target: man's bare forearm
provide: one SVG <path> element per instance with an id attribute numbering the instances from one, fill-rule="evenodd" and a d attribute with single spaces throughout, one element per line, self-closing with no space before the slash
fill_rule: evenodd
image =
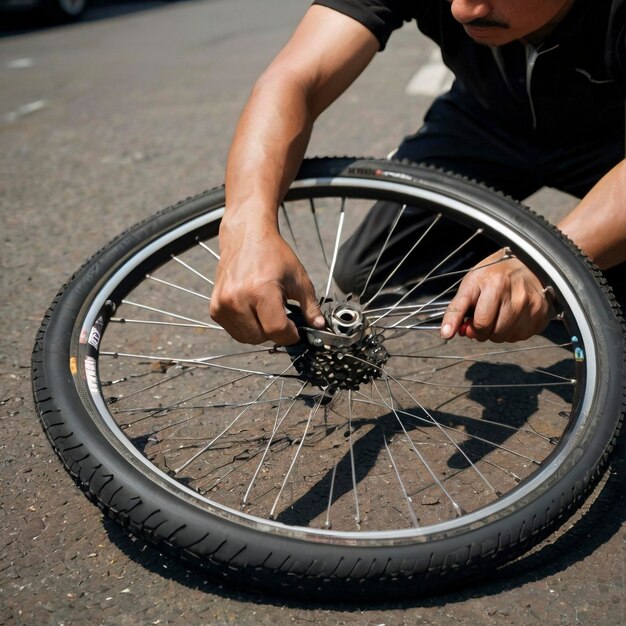
<path id="1" fill-rule="evenodd" d="M 339 13 L 320 6 L 312 6 L 288 43 L 257 82 L 238 124 L 228 157 L 226 181 L 227 221 L 246 221 L 252 229 L 260 224 L 269 227 L 275 224 L 277 207 L 301 164 L 315 120 L 354 80 L 368 64 L 378 49 L 378 43 L 374 36 L 359 23 Z"/>
<path id="2" fill-rule="evenodd" d="M 298 85 L 285 79 L 284 75 L 277 77 L 270 75 L 261 78 L 255 88 L 238 124 L 228 157 L 226 183 L 227 220 L 243 228 L 276 227 L 276 209 L 296 173 L 304 155 L 313 124 L 313 116 L 302 88 Z"/>
<path id="3" fill-rule="evenodd" d="M 626 161 L 622 161 L 605 175 L 581 201 L 577 207 L 559 223 L 559 228 L 567 235 L 602 269 L 607 269 L 626 261 Z"/>

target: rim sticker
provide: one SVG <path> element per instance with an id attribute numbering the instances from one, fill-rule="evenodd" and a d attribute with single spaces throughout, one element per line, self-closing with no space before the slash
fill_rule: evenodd
<path id="1" fill-rule="evenodd" d="M 101 337 L 101 332 L 103 325 L 103 319 L 100 315 L 96 320 L 90 332 L 89 336 L 88 343 L 92 346 L 97 350 L 98 349 Z"/>
<path id="2" fill-rule="evenodd" d="M 92 357 L 89 356 L 85 358 L 85 368 L 87 384 L 90 391 L 95 393 L 99 392 L 99 388 L 97 380 L 97 371 L 96 360 Z"/>

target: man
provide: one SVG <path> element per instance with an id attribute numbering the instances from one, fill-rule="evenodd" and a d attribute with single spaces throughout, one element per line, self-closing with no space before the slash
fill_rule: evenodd
<path id="1" fill-rule="evenodd" d="M 444 61 L 457 75 L 452 90 L 435 101 L 418 133 L 402 142 L 396 157 L 431 163 L 471 176 L 521 199 L 546 184 L 583 197 L 579 205 L 558 226 L 603 269 L 626 263 L 626 164 L 624 157 L 624 95 L 626 91 L 625 2 L 615 0 L 318 0 L 308 11 L 293 36 L 259 80 L 242 115 L 229 154 L 226 178 L 226 212 L 220 231 L 221 258 L 210 313 L 237 340 L 253 344 L 268 340 L 284 345 L 298 341 L 296 328 L 283 312 L 285 299 L 297 299 L 309 325 L 320 328 L 325 324 L 311 283 L 302 265 L 277 231 L 277 208 L 301 162 L 315 119 L 350 85 L 402 23 L 415 18 L 420 29 L 441 46 Z M 462 331 L 478 340 L 515 341 L 541 331 L 549 319 L 551 306 L 543 284 L 515 258 L 491 266 L 487 257 L 484 268 L 467 274 L 443 318 L 441 334 L 447 340 L 459 332 L 468 313 L 472 318 Z M 375 208 L 368 222 L 386 219 Z"/>

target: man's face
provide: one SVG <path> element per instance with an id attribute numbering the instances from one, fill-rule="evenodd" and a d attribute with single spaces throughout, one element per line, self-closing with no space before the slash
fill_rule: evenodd
<path id="1" fill-rule="evenodd" d="M 453 17 L 464 26 L 466 33 L 478 43 L 491 46 L 501 46 L 515 40 L 526 38 L 532 41 L 539 40 L 550 32 L 573 5 L 574 0 L 449 0 Z"/>

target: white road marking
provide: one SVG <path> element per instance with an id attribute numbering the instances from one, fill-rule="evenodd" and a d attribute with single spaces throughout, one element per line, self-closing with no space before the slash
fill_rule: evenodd
<path id="1" fill-rule="evenodd" d="M 419 95 L 435 97 L 442 93 L 450 88 L 454 77 L 451 71 L 445 66 L 441 60 L 440 52 L 437 48 L 431 54 L 429 61 L 419 69 L 406 86 L 405 93 L 410 96 L 415 96 Z"/>
<path id="2" fill-rule="evenodd" d="M 6 66 L 11 69 L 20 69 L 32 67 L 34 64 L 34 58 L 22 57 L 24 58 L 18 58 L 11 60 L 6 63 Z"/>
<path id="3" fill-rule="evenodd" d="M 13 122 L 20 118 L 40 110 L 47 106 L 48 102 L 45 100 L 38 100 L 21 106 L 17 109 L 8 113 L 4 116 L 5 121 L 9 122 Z"/>

